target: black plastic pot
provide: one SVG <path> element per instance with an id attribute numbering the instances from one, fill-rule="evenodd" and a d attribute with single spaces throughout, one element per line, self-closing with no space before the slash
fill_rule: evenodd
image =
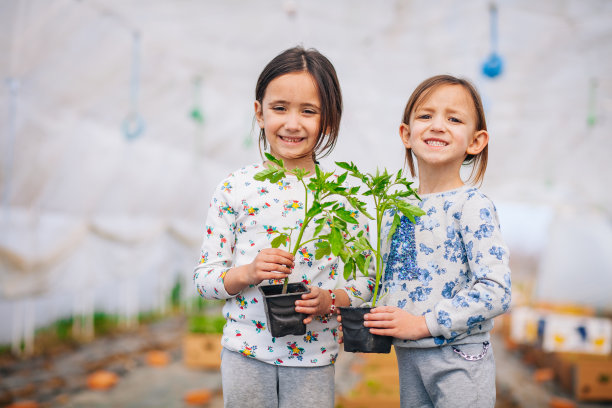
<path id="1" fill-rule="evenodd" d="M 302 321 L 308 316 L 303 313 L 295 313 L 295 301 L 301 298 L 304 293 L 309 293 L 310 289 L 302 282 L 297 283 L 289 283 L 286 294 L 282 294 L 283 284 L 274 285 L 260 286 L 259 289 L 263 296 L 264 300 L 264 307 L 268 323 L 268 327 L 273 337 L 281 337 L 289 335 L 301 335 L 306 333 L 306 326 Z"/>
<path id="2" fill-rule="evenodd" d="M 344 350 L 348 352 L 377 353 L 389 353 L 391 348 L 393 338 L 389 336 L 381 336 L 370 333 L 369 328 L 364 326 L 364 315 L 370 312 L 371 308 L 340 307 L 341 322 L 342 326 Z"/>

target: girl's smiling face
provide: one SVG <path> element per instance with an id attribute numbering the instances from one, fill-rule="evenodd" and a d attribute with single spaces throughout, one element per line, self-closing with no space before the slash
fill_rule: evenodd
<path id="1" fill-rule="evenodd" d="M 317 86 L 312 76 L 307 72 L 293 72 L 277 77 L 269 83 L 261 103 L 255 100 L 255 112 L 258 125 L 263 129 L 272 154 L 279 159 L 283 160 L 288 168 L 302 167 L 314 172 L 314 162 L 312 158 L 312 152 L 318 140 L 321 116 L 321 105 Z"/>
<path id="2" fill-rule="evenodd" d="M 417 160 L 420 174 L 426 168 L 438 170 L 447 169 L 458 176 L 462 163 L 468 154 L 474 154 L 482 150 L 488 141 L 488 135 L 486 131 L 476 129 L 477 120 L 476 109 L 468 91 L 461 85 L 443 84 L 433 89 L 419 100 L 410 114 L 409 123 L 400 125 L 400 135 L 405 146 L 411 149 Z"/>

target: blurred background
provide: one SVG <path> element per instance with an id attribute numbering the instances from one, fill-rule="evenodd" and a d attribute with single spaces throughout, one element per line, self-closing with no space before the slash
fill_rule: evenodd
<path id="1" fill-rule="evenodd" d="M 482 188 L 498 206 L 502 230 L 511 250 L 515 319 L 500 322 L 500 335 L 511 345 L 552 352 L 584 353 L 605 361 L 610 356 L 612 301 L 612 159 L 612 2 L 608 0 L 463 0 L 331 0 L 173 0 L 2 0 L 0 6 L 0 337 L 3 353 L 24 358 L 42 353 L 37 341 L 41 330 L 67 323 L 73 338 L 92 340 L 99 335 L 96 317 L 105 316 L 123 328 L 139 327 L 144 316 L 188 315 L 203 308 L 191 283 L 212 190 L 227 173 L 260 159 L 253 119 L 254 86 L 263 65 L 280 52 L 297 44 L 318 49 L 335 64 L 343 92 L 345 106 L 338 145 L 322 165 L 333 168 L 335 160 L 352 161 L 365 170 L 403 168 L 404 150 L 397 134 L 404 106 L 414 87 L 428 76 L 444 73 L 469 78 L 482 94 L 490 133 L 489 164 Z M 612 400 L 611 384 L 603 381 L 604 396 L 594 399 Z"/>

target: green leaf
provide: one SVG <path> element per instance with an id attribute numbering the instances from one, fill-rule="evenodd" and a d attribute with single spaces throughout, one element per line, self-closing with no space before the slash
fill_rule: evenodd
<path id="1" fill-rule="evenodd" d="M 343 174 L 339 176 L 337 180 L 338 184 L 342 184 L 346 179 L 348 175 L 348 173 L 346 172 L 344 173 Z"/>
<path id="2" fill-rule="evenodd" d="M 396 211 L 387 239 L 390 240 L 395 232 L 398 226 L 400 225 L 401 219 L 398 213 Z"/>
<path id="3" fill-rule="evenodd" d="M 328 244 L 327 246 L 317 248 L 315 251 L 315 259 L 319 260 L 320 259 L 331 254 L 331 248 Z"/>
<path id="4" fill-rule="evenodd" d="M 271 245 L 273 248 L 277 248 L 281 245 L 286 246 L 287 242 L 288 235 L 283 233 L 280 234 L 280 235 L 276 237 L 271 241 Z"/>
<path id="5" fill-rule="evenodd" d="M 347 197 L 347 200 L 353 208 L 357 209 L 367 217 L 370 219 L 374 220 L 375 218 L 369 214 L 366 210 L 366 204 L 363 202 L 355 198 L 351 197 Z"/>
<path id="6" fill-rule="evenodd" d="M 268 168 L 259 172 L 254 175 L 254 179 L 258 181 L 265 181 L 269 176 L 277 171 L 276 169 L 272 168 Z"/>
<path id="7" fill-rule="evenodd" d="M 318 201 L 314 201 L 311 207 L 306 214 L 306 217 L 311 218 L 323 212 L 321 205 Z"/>
<path id="8" fill-rule="evenodd" d="M 331 252 L 335 255 L 333 256 L 338 256 L 340 253 L 342 249 L 343 245 L 343 238 L 341 232 L 336 228 L 332 228 L 330 235 Z"/>
<path id="9" fill-rule="evenodd" d="M 269 161 L 275 164 L 281 168 L 284 168 L 284 164 L 282 160 L 277 158 L 271 154 L 266 152 L 264 155 Z"/>
<path id="10" fill-rule="evenodd" d="M 271 175 L 269 179 L 271 183 L 276 183 L 286 176 L 284 171 L 279 169 L 275 173 Z"/>
<path id="11" fill-rule="evenodd" d="M 343 275 L 345 280 L 347 280 L 352 276 L 354 280 L 355 276 L 355 264 L 352 259 L 345 263 L 344 268 Z"/>
<path id="12" fill-rule="evenodd" d="M 353 224 L 358 224 L 358 221 L 353 217 L 353 213 L 342 208 L 340 208 L 335 212 L 338 217 L 347 222 Z"/>
<path id="13" fill-rule="evenodd" d="M 365 261 L 365 257 L 363 254 L 359 254 L 354 258 L 358 268 L 359 268 L 359 270 L 363 272 L 364 270 Z"/>
<path id="14" fill-rule="evenodd" d="M 369 266 L 373 257 L 373 256 L 369 255 L 371 256 L 367 256 L 365 260 L 364 268 L 362 271 L 362 272 L 364 275 L 368 275 L 368 272 Z"/>
<path id="15" fill-rule="evenodd" d="M 348 163 L 344 162 L 335 162 L 337 166 L 345 170 L 354 171 L 354 165 L 349 165 Z"/>
<path id="16" fill-rule="evenodd" d="M 314 237 L 319 236 L 319 235 L 325 226 L 325 224 L 323 223 L 318 223 L 318 224 L 315 229 L 313 235 Z"/>

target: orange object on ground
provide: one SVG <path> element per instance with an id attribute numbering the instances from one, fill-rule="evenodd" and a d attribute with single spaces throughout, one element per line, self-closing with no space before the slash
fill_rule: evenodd
<path id="1" fill-rule="evenodd" d="M 147 352 L 146 361 L 151 366 L 165 366 L 169 364 L 170 358 L 167 352 L 156 350 Z"/>
<path id="2" fill-rule="evenodd" d="M 184 399 L 187 404 L 192 405 L 203 405 L 209 403 L 212 398 L 212 394 L 210 390 L 206 389 L 200 389 L 198 390 L 194 390 L 190 391 L 185 395 Z"/>
<path id="3" fill-rule="evenodd" d="M 553 369 L 551 368 L 539 368 L 541 369 L 536 369 L 533 374 L 533 378 L 535 382 L 540 383 L 551 381 L 554 379 L 555 374 Z"/>
<path id="4" fill-rule="evenodd" d="M 91 374 L 87 378 L 87 384 L 89 388 L 97 390 L 104 390 L 108 389 L 112 387 L 117 383 L 119 378 L 118 375 L 112 372 L 103 370 L 99 370 Z"/>
<path id="5" fill-rule="evenodd" d="M 39 408 L 39 404 L 37 402 L 28 400 L 23 400 L 25 401 L 21 401 L 15 402 L 7 406 L 6 408 Z"/>
<path id="6" fill-rule="evenodd" d="M 576 403 L 570 400 L 564 398 L 554 397 L 550 399 L 549 406 L 551 408 L 576 408 Z"/>

